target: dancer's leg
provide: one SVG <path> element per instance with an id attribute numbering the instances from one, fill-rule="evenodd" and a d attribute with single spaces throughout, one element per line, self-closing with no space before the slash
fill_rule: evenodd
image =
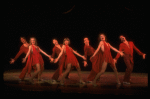
<path id="1" fill-rule="evenodd" d="M 125 72 L 124 79 L 123 81 L 126 82 L 130 82 L 130 77 L 133 70 L 133 63 L 130 62 L 130 59 L 124 59 L 124 61 L 126 65 L 126 67 L 127 67 Z"/>
<path id="2" fill-rule="evenodd" d="M 70 62 L 67 66 L 67 68 L 63 74 L 63 75 L 60 82 L 62 84 L 64 80 L 64 79 L 70 71 L 71 69 L 71 64 Z"/>
<path id="3" fill-rule="evenodd" d="M 78 74 L 80 81 L 80 83 L 84 83 L 81 76 L 81 71 L 79 63 L 78 64 L 78 69 L 77 67 Z"/>
<path id="4" fill-rule="evenodd" d="M 27 66 L 25 66 L 19 76 L 20 79 L 23 80 L 24 80 L 25 76 L 27 72 Z"/>
<path id="5" fill-rule="evenodd" d="M 33 75 L 29 80 L 31 80 L 32 81 L 35 76 L 38 75 L 41 69 L 40 68 L 40 64 L 36 64 L 37 71 L 35 71 Z"/>
<path id="6" fill-rule="evenodd" d="M 99 77 L 103 74 L 104 74 L 105 71 L 107 66 L 107 62 L 104 61 L 102 65 L 102 67 L 101 71 L 97 74 L 93 82 L 93 85 L 96 86 L 96 82 Z"/>
<path id="7" fill-rule="evenodd" d="M 115 78 L 116 76 L 117 84 L 121 84 L 118 76 L 118 72 L 116 67 L 115 64 L 113 68 L 112 68 L 114 72 Z M 112 63 L 112 65 L 113 65 L 113 64 Z"/>

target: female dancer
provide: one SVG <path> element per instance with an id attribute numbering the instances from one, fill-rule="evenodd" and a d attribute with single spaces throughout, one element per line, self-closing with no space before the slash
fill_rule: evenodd
<path id="1" fill-rule="evenodd" d="M 81 84 L 85 84 L 84 83 L 81 77 L 81 71 L 79 63 L 74 54 L 75 54 L 84 59 L 85 61 L 86 59 L 86 58 L 75 51 L 70 47 L 69 46 L 70 41 L 69 38 L 65 38 L 63 42 L 64 46 L 63 44 L 62 49 L 59 55 L 55 60 L 54 63 L 56 63 L 59 59 L 63 53 L 63 51 L 66 55 L 65 66 L 67 68 L 64 73 L 60 82 L 61 85 L 64 85 L 64 79 L 70 71 L 71 70 L 71 66 L 75 66 L 78 72 L 79 77 L 80 81 Z"/>
<path id="2" fill-rule="evenodd" d="M 34 66 L 37 70 L 29 80 L 30 81 L 32 82 L 33 78 L 37 75 L 38 75 L 38 80 L 42 79 L 41 78 L 42 71 L 44 70 L 44 62 L 42 57 L 40 53 L 41 52 L 46 56 L 50 58 L 51 60 L 51 56 L 47 54 L 37 46 L 37 43 L 36 38 L 32 37 L 30 39 L 30 44 L 29 49 L 25 57 L 22 62 L 24 63 L 26 60 L 28 56 L 28 59 L 26 65 L 28 65 L 28 73 L 30 73 L 32 68 L 31 66 Z"/>
<path id="3" fill-rule="evenodd" d="M 59 77 L 62 73 L 65 61 L 65 57 L 66 59 L 64 52 L 61 57 L 58 61 L 58 65 L 59 65 L 57 69 L 53 75 L 52 78 L 52 82 L 55 83 L 56 83 L 56 79 L 57 81 Z M 58 55 L 60 54 L 63 44 L 59 44 L 57 40 L 55 39 L 53 39 L 53 43 L 55 46 L 53 48 L 53 52 L 51 57 L 52 57 L 50 62 L 52 63 L 54 60 L 55 55 L 59 56 Z M 68 78 L 69 74 L 65 77 Z"/>
<path id="4" fill-rule="evenodd" d="M 119 51 L 115 48 L 110 45 L 110 44 L 105 41 L 106 36 L 103 34 L 98 35 L 100 36 L 100 40 L 101 40 L 98 46 L 98 47 L 94 53 L 91 57 L 91 60 L 98 52 L 98 54 L 100 57 L 99 58 L 99 62 L 98 63 L 101 69 L 101 70 L 96 76 L 93 82 L 93 85 L 96 86 L 98 86 L 96 84 L 96 80 L 103 74 L 104 74 L 105 71 L 108 63 L 110 63 L 112 68 L 114 71 L 115 75 L 117 79 L 117 84 L 120 84 L 119 77 L 118 79 L 118 74 L 115 64 L 111 55 L 110 48 L 116 52 L 120 53 L 121 56 L 123 56 L 123 53 Z"/>

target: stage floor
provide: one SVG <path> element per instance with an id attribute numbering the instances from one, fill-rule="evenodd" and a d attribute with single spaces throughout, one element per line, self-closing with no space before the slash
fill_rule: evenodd
<path id="1" fill-rule="evenodd" d="M 131 84 L 129 85 L 124 85 L 122 84 L 123 80 L 124 72 L 119 72 L 119 78 L 121 82 L 121 85 L 117 85 L 116 83 L 116 79 L 113 72 L 106 72 L 101 76 L 100 81 L 96 81 L 98 86 L 94 87 L 91 83 L 81 84 L 79 83 L 79 79 L 78 75 L 76 71 L 72 71 L 69 75 L 69 79 L 66 79 L 65 82 L 64 86 L 61 86 L 59 83 L 60 78 L 61 80 L 61 76 L 59 77 L 58 82 L 58 83 L 53 84 L 51 81 L 51 79 L 54 73 L 54 71 L 50 70 L 44 70 L 44 71 L 41 77 L 44 80 L 42 81 L 37 81 L 37 79 L 34 79 L 34 83 L 30 83 L 28 80 L 29 78 L 27 77 L 26 76 L 24 81 L 19 81 L 19 75 L 21 72 L 21 70 L 12 70 L 10 71 L 6 71 L 3 73 L 4 87 L 4 94 L 5 96 L 12 95 L 12 96 L 19 95 L 43 95 L 41 96 L 48 95 L 58 95 L 60 94 L 67 95 L 71 94 L 70 95 L 74 94 L 78 95 L 83 94 L 88 96 L 89 95 L 133 95 L 144 95 L 148 94 L 148 74 L 146 73 L 132 73 L 131 78 Z M 87 78 L 90 72 L 91 71 L 82 71 L 82 77 L 85 82 Z M 32 71 L 31 75 L 33 73 Z"/>

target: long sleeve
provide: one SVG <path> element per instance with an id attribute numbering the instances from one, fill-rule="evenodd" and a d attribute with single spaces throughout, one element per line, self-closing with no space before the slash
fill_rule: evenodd
<path id="1" fill-rule="evenodd" d="M 52 58 L 56 57 L 55 56 L 56 51 L 55 50 L 55 46 L 53 49 Z"/>
<path id="2" fill-rule="evenodd" d="M 24 52 L 23 49 L 20 48 L 19 52 L 17 54 L 14 59 L 14 60 L 18 60 L 16 59 Z"/>
<path id="3" fill-rule="evenodd" d="M 88 47 L 84 46 L 84 55 L 87 59 L 87 48 Z"/>
<path id="4" fill-rule="evenodd" d="M 141 52 L 134 44 L 133 42 L 133 49 L 140 55 L 142 55 L 145 54 Z"/>
<path id="5" fill-rule="evenodd" d="M 120 54 L 118 52 L 115 58 L 117 61 L 120 56 Z M 119 51 L 122 51 L 123 49 L 121 43 L 119 46 Z"/>

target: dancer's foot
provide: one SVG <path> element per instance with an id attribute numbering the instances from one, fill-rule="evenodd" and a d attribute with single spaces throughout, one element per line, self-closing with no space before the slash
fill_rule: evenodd
<path id="1" fill-rule="evenodd" d="M 118 79 L 117 84 L 120 85 L 121 85 L 120 81 Z"/>
<path id="2" fill-rule="evenodd" d="M 86 83 L 82 80 L 80 80 L 79 82 L 80 84 L 84 84 Z"/>
<path id="3" fill-rule="evenodd" d="M 87 83 L 92 83 L 94 81 L 87 81 Z"/>
<path id="4" fill-rule="evenodd" d="M 57 81 L 56 80 L 52 80 L 52 84 L 57 84 Z"/>
<path id="5" fill-rule="evenodd" d="M 123 82 L 123 84 L 128 85 L 130 85 L 130 82 Z"/>
<path id="6" fill-rule="evenodd" d="M 63 87 L 64 83 L 63 81 L 62 81 L 60 81 L 60 85 L 62 85 Z"/>
<path id="7" fill-rule="evenodd" d="M 34 84 L 34 83 L 33 79 L 29 79 L 28 81 L 33 84 Z"/>
<path id="8" fill-rule="evenodd" d="M 92 83 L 95 88 L 97 86 L 96 82 L 93 81 Z"/>

